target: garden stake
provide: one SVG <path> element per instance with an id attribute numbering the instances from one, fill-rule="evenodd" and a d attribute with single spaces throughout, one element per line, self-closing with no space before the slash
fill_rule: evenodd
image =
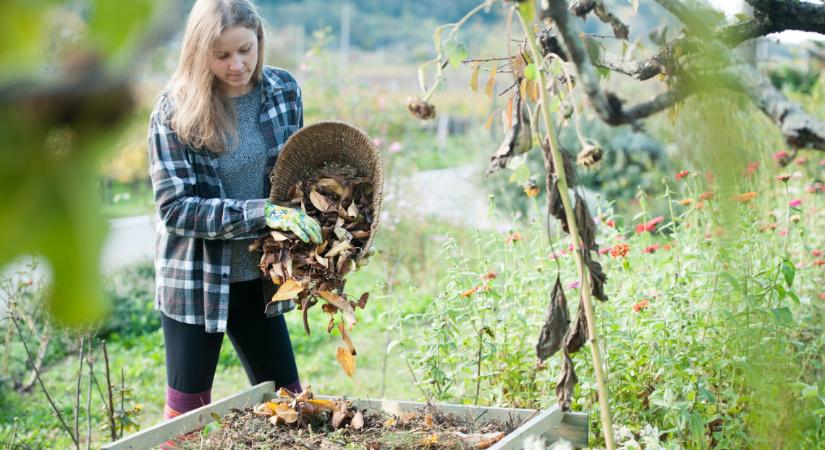
<path id="1" fill-rule="evenodd" d="M 565 210 L 565 214 L 570 236 L 575 249 L 584 248 L 580 236 L 573 209 L 570 201 L 563 159 L 560 151 L 551 117 L 551 112 L 546 97 L 546 78 L 542 62 L 543 58 L 536 44 L 536 37 L 532 29 L 519 11 L 517 15 L 526 35 L 531 55 L 537 66 L 537 78 L 539 85 L 540 96 L 539 101 L 542 106 L 542 115 L 549 145 L 549 155 L 546 147 L 542 144 L 547 180 L 548 201 L 550 201 L 552 189 L 552 172 L 555 167 L 560 197 Z M 611 450 L 615 448 L 613 437 L 612 422 L 608 402 L 608 390 L 603 370 L 603 366 L 596 333 L 595 320 L 591 296 L 589 277 L 584 262 L 582 253 L 577 250 L 575 259 L 581 283 L 581 296 L 588 328 L 592 359 L 594 364 L 603 430 L 606 449 Z M 524 7 L 535 7 L 531 3 Z"/>

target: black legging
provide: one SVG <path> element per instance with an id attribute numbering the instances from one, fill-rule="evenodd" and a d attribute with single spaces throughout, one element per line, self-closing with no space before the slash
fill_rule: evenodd
<path id="1" fill-rule="evenodd" d="M 260 279 L 245 282 L 231 283 L 227 327 L 227 333 L 240 358 L 250 383 L 254 385 L 264 381 L 275 381 L 276 386 L 286 386 L 298 381 L 298 373 L 287 327 L 283 315 L 269 318 L 264 315 L 265 302 Z M 161 319 L 165 343 L 167 378 L 168 386 L 180 392 L 189 393 L 199 393 L 211 389 L 224 333 L 207 333 L 202 325 L 187 324 L 173 320 L 161 313 Z"/>

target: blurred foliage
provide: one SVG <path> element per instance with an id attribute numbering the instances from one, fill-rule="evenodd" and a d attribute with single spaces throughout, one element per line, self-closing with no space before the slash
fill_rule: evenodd
<path id="1" fill-rule="evenodd" d="M 820 78 L 821 68 L 809 67 L 804 70 L 794 66 L 786 65 L 781 66 L 781 67 L 768 71 L 768 75 L 773 85 L 779 89 L 785 89 L 803 94 L 810 94 Z"/>
<path id="2" fill-rule="evenodd" d="M 0 251 L 0 265 L 4 265 L 17 255 L 36 254 L 45 258 L 53 276 L 47 309 L 63 324 L 78 325 L 99 319 L 105 309 L 99 272 L 99 257 L 106 226 L 96 198 L 96 175 L 99 162 L 121 130 L 122 120 L 129 116 L 133 103 L 126 71 L 134 63 L 151 23 L 152 16 L 166 11 L 175 4 L 142 0 L 123 4 L 103 0 L 83 2 L 33 1 L 10 0 L 0 4 L 3 39 L 0 48 L 0 159 L 0 190 L 6 194 L 6 205 L 0 215 L 0 233 L 4 238 Z M 153 28 L 150 39 L 157 39 L 165 33 Z M 80 18 L 80 25 L 74 20 L 62 21 L 63 17 Z"/>

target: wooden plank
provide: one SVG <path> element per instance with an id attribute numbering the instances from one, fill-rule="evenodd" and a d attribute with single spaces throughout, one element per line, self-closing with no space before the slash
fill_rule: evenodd
<path id="1" fill-rule="evenodd" d="M 556 439 L 563 438 L 571 442 L 574 448 L 583 448 L 588 447 L 589 427 L 589 416 L 587 413 L 575 412 L 565 412 L 561 423 L 551 430 L 551 433 Z"/>
<path id="2" fill-rule="evenodd" d="M 145 449 L 155 447 L 166 441 L 196 429 L 214 421 L 212 415 L 216 414 L 221 417 L 228 413 L 231 408 L 241 408 L 260 403 L 265 393 L 274 391 L 274 382 L 268 381 L 246 389 L 236 394 L 189 412 L 170 420 L 163 422 L 130 435 L 101 447 L 104 450 Z"/>
<path id="3" fill-rule="evenodd" d="M 538 438 L 544 438 L 548 445 L 556 441 L 550 435 L 549 431 L 556 427 L 563 420 L 563 413 L 559 410 L 557 404 L 551 407 L 542 411 L 537 415 L 506 436 L 500 441 L 491 447 L 490 450 L 511 450 L 522 449 L 524 441 L 530 436 Z"/>

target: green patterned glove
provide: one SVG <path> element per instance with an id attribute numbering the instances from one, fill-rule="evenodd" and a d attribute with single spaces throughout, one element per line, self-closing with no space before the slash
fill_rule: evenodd
<path id="1" fill-rule="evenodd" d="M 319 223 L 300 209 L 278 206 L 267 201 L 264 208 L 266 224 L 269 228 L 285 231 L 290 231 L 296 234 L 303 242 L 307 243 L 311 241 L 316 244 L 322 243 L 321 229 Z"/>

